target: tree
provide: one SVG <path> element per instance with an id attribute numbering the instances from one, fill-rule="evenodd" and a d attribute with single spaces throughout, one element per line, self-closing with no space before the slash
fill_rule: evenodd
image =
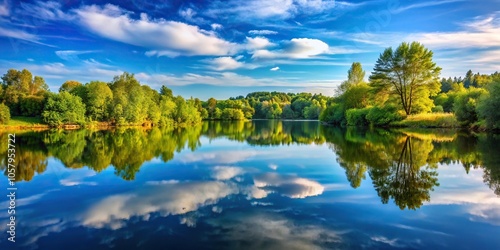
<path id="1" fill-rule="evenodd" d="M 93 120 L 99 121 L 103 121 L 105 119 L 109 117 L 108 107 L 111 102 L 113 98 L 113 94 L 111 90 L 107 84 L 103 82 L 97 81 L 92 81 L 86 85 L 86 99 L 83 100 L 86 106 L 86 115 Z"/>
<path id="2" fill-rule="evenodd" d="M 66 124 L 83 124 L 85 120 L 85 107 L 80 97 L 72 95 L 67 92 L 62 92 L 58 94 L 51 94 L 48 99 L 43 112 L 42 117 L 43 121 L 51 126 L 60 126 Z"/>
<path id="3" fill-rule="evenodd" d="M 20 106 L 20 103 L 23 98 L 29 96 L 42 96 L 48 91 L 48 87 L 43 78 L 39 76 L 33 77 L 32 73 L 26 69 L 19 71 L 14 69 L 10 69 L 2 78 L 3 86 L 5 89 L 4 96 L 4 100 L 5 104 L 9 107 L 13 115 L 18 115 L 22 114 Z"/>
<path id="4" fill-rule="evenodd" d="M 486 121 L 486 124 L 489 128 L 500 129 L 500 79 L 488 86 L 489 93 L 487 93 L 484 97 L 480 99 L 477 109 L 481 117 L 484 117 Z"/>
<path id="5" fill-rule="evenodd" d="M 7 124 L 10 120 L 10 113 L 9 109 L 5 104 L 1 103 L 0 103 L 0 124 Z"/>
<path id="6" fill-rule="evenodd" d="M 432 107 L 432 102 L 429 97 L 436 95 L 440 90 L 439 76 L 441 69 L 432 60 L 433 52 L 427 49 L 421 44 L 417 42 L 408 43 L 403 42 L 394 52 L 392 48 L 387 48 L 380 56 L 376 63 L 374 70 L 369 78 L 373 86 L 378 93 L 388 92 L 389 95 L 397 98 L 404 111 L 408 115 L 416 111 L 429 111 Z M 424 110 L 414 110 L 414 106 L 418 106 L 423 103 L 426 105 L 419 106 Z"/>
<path id="7" fill-rule="evenodd" d="M 163 86 L 160 89 L 160 95 L 165 96 L 171 98 L 175 97 L 173 95 L 173 94 L 172 90 L 165 86 L 166 85 L 161 85 Z"/>
<path id="8" fill-rule="evenodd" d="M 82 86 L 82 84 L 80 82 L 72 80 L 67 80 L 69 81 L 64 82 L 59 89 L 59 93 L 60 92 L 66 91 L 72 93 L 73 90 L 78 87 Z"/>
<path id="9" fill-rule="evenodd" d="M 473 88 L 475 87 L 470 87 L 464 92 L 460 92 L 455 99 L 453 107 L 454 109 L 455 115 L 458 121 L 463 125 L 469 125 L 474 123 L 478 121 L 477 103 L 480 98 L 488 92 L 483 89 Z"/>
<path id="10" fill-rule="evenodd" d="M 362 68 L 362 67 L 361 63 L 357 62 L 353 62 L 355 63 L 352 63 L 351 67 L 348 71 L 348 80 L 343 82 L 339 87 L 338 92 L 339 96 L 340 95 L 346 92 L 351 86 L 359 84 L 364 82 L 365 72 Z"/>

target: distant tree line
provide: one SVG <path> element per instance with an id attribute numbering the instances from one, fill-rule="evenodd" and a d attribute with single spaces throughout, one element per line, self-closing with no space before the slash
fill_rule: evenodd
<path id="1" fill-rule="evenodd" d="M 191 98 L 186 100 L 180 96 L 174 96 L 171 89 L 163 85 L 158 92 L 147 85 L 143 85 L 131 74 L 126 72 L 114 78 L 111 82 L 92 81 L 85 84 L 71 80 L 64 82 L 59 89 L 59 93 L 52 93 L 42 77 L 33 75 L 26 69 L 19 71 L 11 68 L 2 78 L 2 87 L 0 91 L 0 122 L 6 124 L 12 116 L 40 117 L 44 123 L 54 127 L 66 125 L 79 125 L 99 123 L 105 123 L 109 125 L 143 125 L 166 126 L 180 126 L 198 123 L 202 120 L 239 120 L 256 118 L 267 119 L 312 119 L 316 120 L 331 98 L 321 95 L 315 95 L 308 93 L 257 92 L 248 94 L 246 97 L 240 96 L 226 100 L 218 100 L 211 98 L 206 101 L 202 101 L 197 98 Z"/>

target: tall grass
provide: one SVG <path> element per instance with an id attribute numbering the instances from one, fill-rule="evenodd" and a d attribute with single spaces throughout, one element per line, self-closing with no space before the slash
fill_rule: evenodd
<path id="1" fill-rule="evenodd" d="M 460 125 L 456 118 L 454 114 L 450 113 L 427 113 L 423 114 L 419 114 L 411 115 L 407 116 L 404 120 L 392 123 L 391 125 L 405 127 L 410 127 L 433 128 L 456 128 L 460 127 Z"/>

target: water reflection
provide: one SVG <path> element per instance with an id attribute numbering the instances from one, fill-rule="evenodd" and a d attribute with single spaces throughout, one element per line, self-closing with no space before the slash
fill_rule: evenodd
<path id="1" fill-rule="evenodd" d="M 47 169 L 47 158 L 53 157 L 59 160 L 69 169 L 77 169 L 86 167 L 98 173 L 112 166 L 116 175 L 126 180 L 134 180 L 137 173 L 145 162 L 158 158 L 165 162 L 172 160 L 175 154 L 187 149 L 193 152 L 184 156 L 181 160 L 186 163 L 202 160 L 229 164 L 256 155 L 252 150 L 207 153 L 195 152 L 201 145 L 200 136 L 214 139 L 222 137 L 255 146 L 290 145 L 294 144 L 319 145 L 327 143 L 337 156 L 338 163 L 345 171 L 346 178 L 354 189 L 359 187 L 368 174 L 373 181 L 374 187 L 384 204 L 392 198 L 401 209 L 408 208 L 413 209 L 418 208 L 426 201 L 430 200 L 430 193 L 434 187 L 439 185 L 436 169 L 439 164 L 461 163 L 468 174 L 471 168 L 484 168 L 484 181 L 496 194 L 500 195 L 500 157 L 497 153 L 500 140 L 497 135 L 478 134 L 474 135 L 449 130 L 441 131 L 376 130 L 345 129 L 323 126 L 316 122 L 286 122 L 276 120 L 248 122 L 209 122 L 187 129 L 162 130 L 157 128 L 147 129 L 130 128 L 99 131 L 80 130 L 76 131 L 53 131 L 17 133 L 18 141 L 16 154 L 17 170 L 16 181 L 30 181 L 36 174 L 41 174 Z M 219 180 L 228 179 L 242 169 L 234 168 L 219 168 L 215 174 Z M 5 144 L 0 151 L 0 156 L 3 160 L 0 168 L 7 176 L 6 165 L 7 153 Z M 2 133 L 0 139 L 2 144 L 7 143 L 7 133 Z"/>
<path id="2" fill-rule="evenodd" d="M 498 153 L 500 138 L 495 135 L 465 133 L 456 131 L 402 130 L 361 130 L 353 128 L 344 129 L 322 126 L 316 122 L 254 121 L 229 123 L 208 122 L 192 128 L 171 130 L 130 128 L 101 131 L 54 131 L 17 133 L 17 184 L 23 193 L 18 201 L 21 220 L 19 227 L 20 249 L 270 249 L 435 248 L 457 249 L 472 246 L 457 239 L 465 239 L 471 230 L 485 232 L 472 240 L 477 248 L 488 249 L 500 242 L 490 234 L 500 226 L 500 192 L 500 157 Z M 0 148 L 1 168 L 6 173 L 7 146 Z M 83 238 L 86 244 L 75 247 L 74 242 Z M 0 139 L 4 145 L 7 141 L 7 135 L 1 134 Z M 7 245 L 6 239 L 0 239 L 0 249 Z"/>

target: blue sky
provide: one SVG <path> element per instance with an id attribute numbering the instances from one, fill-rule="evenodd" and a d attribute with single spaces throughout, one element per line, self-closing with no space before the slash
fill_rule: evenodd
<path id="1" fill-rule="evenodd" d="M 306 0 L 154 1 L 143 2 L 138 0 L 110 1 L 22 1 L 0 0 L 0 71 L 3 75 L 9 68 L 26 69 L 45 78 L 52 91 L 56 91 L 65 80 L 77 80 L 84 83 L 94 80 L 108 81 L 125 71 L 134 73 L 141 82 L 158 89 L 162 84 L 172 88 L 176 94 L 206 99 L 211 96 L 222 98 L 246 94 L 253 91 L 311 92 L 332 95 L 334 90 L 345 78 L 352 62 L 360 61 L 369 75 L 378 56 L 385 48 L 397 45 L 404 41 L 418 41 L 434 51 L 434 59 L 442 69 L 442 77 L 463 76 L 468 69 L 482 73 L 490 73 L 500 70 L 500 0 L 471 1 L 455 0 L 425 1 L 397 0 L 349 1 Z"/>

